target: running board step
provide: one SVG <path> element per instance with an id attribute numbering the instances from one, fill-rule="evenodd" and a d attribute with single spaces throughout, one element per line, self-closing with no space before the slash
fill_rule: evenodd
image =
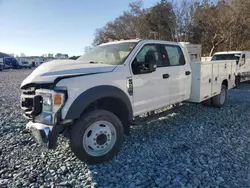
<path id="1" fill-rule="evenodd" d="M 139 117 L 132 121 L 131 124 L 132 125 L 140 125 L 145 124 L 151 122 L 160 118 L 168 115 L 172 113 L 178 112 L 178 110 L 185 104 L 176 104 L 178 105 L 173 105 L 173 107 L 164 111 L 157 113 L 155 113 L 155 111 L 150 112 L 149 114 L 152 114 L 145 117 Z"/>

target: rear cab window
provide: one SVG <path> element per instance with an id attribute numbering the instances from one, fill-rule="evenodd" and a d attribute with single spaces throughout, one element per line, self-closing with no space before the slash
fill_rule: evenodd
<path id="1" fill-rule="evenodd" d="M 239 61 L 241 54 L 216 54 L 212 57 L 211 61 L 222 60 L 235 60 Z"/>
<path id="2" fill-rule="evenodd" d="M 167 62 L 168 66 L 182 66 L 186 64 L 185 57 L 182 50 L 180 46 L 176 45 L 171 45 L 167 44 L 166 46 L 164 43 L 164 47 L 166 54 Z"/>

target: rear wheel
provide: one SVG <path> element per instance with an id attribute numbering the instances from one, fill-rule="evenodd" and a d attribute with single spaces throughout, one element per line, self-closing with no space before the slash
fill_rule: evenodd
<path id="1" fill-rule="evenodd" d="M 224 85 L 222 85 L 220 94 L 216 96 L 215 95 L 212 99 L 212 105 L 215 107 L 220 108 L 225 104 L 227 97 L 227 87 Z"/>
<path id="2" fill-rule="evenodd" d="M 235 79 L 235 86 L 236 84 L 235 88 L 238 88 L 240 84 L 240 80 L 241 80 L 240 76 L 236 76 Z"/>
<path id="3" fill-rule="evenodd" d="M 71 134 L 70 143 L 71 149 L 78 159 L 89 164 L 95 164 L 105 162 L 111 160 L 120 150 L 123 142 L 124 132 L 122 124 L 118 117 L 112 113 L 108 111 L 100 109 L 90 112 L 79 119 L 73 126 Z"/>
<path id="4" fill-rule="evenodd" d="M 206 106 L 211 106 L 212 104 L 212 99 L 210 99 L 212 98 L 208 99 L 202 102 L 203 105 Z"/>

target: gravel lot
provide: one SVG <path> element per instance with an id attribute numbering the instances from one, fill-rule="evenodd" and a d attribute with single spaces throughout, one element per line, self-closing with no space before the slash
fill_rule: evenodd
<path id="1" fill-rule="evenodd" d="M 19 102 L 20 91 L 19 87 L 21 82 L 31 71 L 27 70 L 6 70 L 0 73 L 0 187 L 124 187 L 219 187 L 249 187 L 250 181 L 250 84 L 242 84 L 240 88 L 229 91 L 229 98 L 224 108 L 218 109 L 189 104 L 182 108 L 178 114 L 172 114 L 159 121 L 146 125 L 133 127 L 131 137 L 127 137 L 122 150 L 114 160 L 108 163 L 92 166 L 82 163 L 73 156 L 68 145 L 68 141 L 61 138 L 59 148 L 53 151 L 47 151 L 39 147 L 31 136 L 25 130 L 26 120 L 22 117 Z"/>

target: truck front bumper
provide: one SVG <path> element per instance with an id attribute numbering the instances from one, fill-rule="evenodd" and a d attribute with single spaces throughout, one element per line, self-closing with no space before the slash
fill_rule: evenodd
<path id="1" fill-rule="evenodd" d="M 43 124 L 39 123 L 35 123 L 30 121 L 26 126 L 26 128 L 32 135 L 35 139 L 38 144 L 43 146 L 44 147 L 48 149 L 55 149 L 56 147 L 57 140 L 59 132 L 58 126 L 50 126 Z"/>

